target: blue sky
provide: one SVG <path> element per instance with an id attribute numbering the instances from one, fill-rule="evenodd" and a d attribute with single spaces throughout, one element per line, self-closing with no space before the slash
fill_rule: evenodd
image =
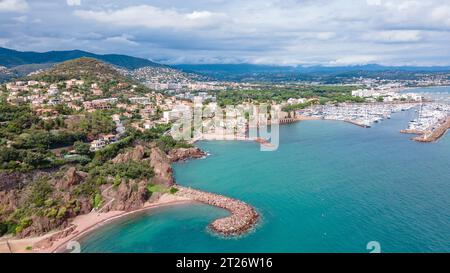
<path id="1" fill-rule="evenodd" d="M 346 65 L 376 63 L 388 65 L 450 65 L 450 1 L 446 0 L 210 0 L 156 0 L 152 1 L 132 0 L 128 1 L 94 0 L 0 0 L 0 46 L 21 50 L 38 51 L 79 49 L 100 53 L 122 53 L 168 63 L 243 63 L 297 65 Z"/>

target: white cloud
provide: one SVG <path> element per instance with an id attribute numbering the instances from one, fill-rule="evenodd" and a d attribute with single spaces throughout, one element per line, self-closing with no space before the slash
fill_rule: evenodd
<path id="1" fill-rule="evenodd" d="M 121 9 L 113 10 L 93 11 L 95 10 L 79 10 L 75 11 L 76 15 L 84 19 L 89 19 L 104 23 L 120 26 L 137 27 L 143 27 L 155 29 L 160 28 L 185 29 L 191 29 L 215 26 L 215 25 L 227 19 L 225 15 L 220 13 L 215 13 L 207 11 L 195 11 L 188 13 L 182 13 L 172 9 L 163 9 L 147 5 L 143 5 L 139 6 L 132 6 Z"/>
<path id="2" fill-rule="evenodd" d="M 27 11 L 29 7 L 27 2 L 24 0 L 0 0 L 0 12 L 4 11 L 7 12 L 22 12 Z"/>
<path id="3" fill-rule="evenodd" d="M 5 38 L 15 47 L 29 50 L 70 49 L 75 46 L 88 50 L 106 53 L 111 52 L 123 53 L 172 62 L 243 62 L 277 64 L 331 64 L 338 65 L 379 62 L 386 64 L 399 64 L 412 63 L 421 64 L 446 63 L 450 65 L 450 0 L 245 0 L 198 0 L 194 1 L 178 0 L 152 1 L 141 0 L 123 1 L 119 0 L 97 1 L 70 0 L 60 1 L 49 0 L 29 1 L 30 9 L 24 0 L 0 0 L 0 10 L 16 11 L 28 9 L 27 18 L 13 12 L 0 14 L 0 24 L 9 25 L 1 30 L 0 37 Z M 75 6 L 75 10 L 67 8 L 66 4 Z"/>
<path id="4" fill-rule="evenodd" d="M 8 45 L 9 41 L 10 40 L 6 39 L 0 38 L 0 46 L 4 47 Z"/>
<path id="5" fill-rule="evenodd" d="M 329 40 L 336 37 L 336 33 L 332 32 L 320 32 L 316 33 L 316 35 L 317 39 L 324 40 Z"/>
<path id="6" fill-rule="evenodd" d="M 382 3 L 382 1 L 380 0 L 366 0 L 367 4 L 370 6 L 380 6 Z"/>
<path id="7" fill-rule="evenodd" d="M 17 16 L 19 17 L 14 17 L 13 20 L 17 21 L 19 23 L 26 23 L 28 21 L 28 17 L 26 16 Z"/>
<path id="8" fill-rule="evenodd" d="M 329 64 L 332 65 L 361 65 L 373 63 L 377 61 L 379 59 L 375 56 L 365 55 L 352 55 L 348 56 L 343 57 L 330 62 Z"/>
<path id="9" fill-rule="evenodd" d="M 110 37 L 109 37 L 104 40 L 107 42 L 111 42 L 124 45 L 128 45 L 135 46 L 139 44 L 132 40 L 134 38 L 126 34 L 118 36 Z"/>
<path id="10" fill-rule="evenodd" d="M 376 42 L 395 43 L 400 43 L 417 42 L 422 40 L 422 38 L 420 34 L 420 31 L 414 30 L 399 30 L 395 31 L 380 31 L 370 32 L 362 36 L 367 40 L 376 41 Z"/>
<path id="11" fill-rule="evenodd" d="M 431 14 L 432 19 L 433 19 L 438 22 L 440 22 L 448 26 L 450 26 L 450 6 L 442 6 L 434 8 Z"/>
<path id="12" fill-rule="evenodd" d="M 371 3 L 371 9 L 376 9 L 372 15 L 371 13 L 369 18 L 376 18 L 381 26 L 397 27 L 401 28 L 403 27 L 424 28 L 422 29 L 431 28 L 444 28 L 450 26 L 450 20 L 448 20 L 450 13 L 450 6 L 448 0 L 429 0 L 425 1 L 411 0 L 366 0 Z"/>
<path id="13" fill-rule="evenodd" d="M 66 0 L 67 4 L 67 5 L 72 6 L 80 6 L 81 4 L 81 0 Z"/>
<path id="14" fill-rule="evenodd" d="M 336 0 L 332 1 L 264 0 L 254 0 L 240 1 L 236 0 L 209 2 L 201 5 L 202 11 L 188 3 L 176 4 L 179 0 L 172 0 L 170 9 L 145 5 L 106 9 L 79 10 L 75 13 L 80 18 L 93 20 L 108 25 L 127 27 L 135 33 L 137 27 L 143 27 L 159 33 L 158 37 L 168 37 L 158 47 L 166 59 L 176 62 L 182 59 L 192 62 L 218 60 L 233 62 L 241 62 L 291 64 L 319 64 L 344 65 L 380 62 L 390 63 L 403 62 L 409 58 L 417 60 L 422 49 L 435 54 L 425 58 L 442 59 L 437 56 L 445 43 L 449 42 L 448 35 L 436 35 L 437 31 L 445 32 L 450 25 L 450 10 L 447 0 Z M 183 31 L 166 32 L 167 29 Z M 135 42 L 141 43 L 138 37 Z"/>

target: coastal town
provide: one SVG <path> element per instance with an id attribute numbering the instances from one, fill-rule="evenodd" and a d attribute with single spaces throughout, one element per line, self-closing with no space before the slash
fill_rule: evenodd
<path id="1" fill-rule="evenodd" d="M 2 218 L 2 235 L 7 234 L 0 241 L 0 250 L 7 252 L 40 252 L 59 251 L 70 239 L 74 239 L 113 219 L 148 208 L 190 202 L 199 202 L 227 210 L 231 215 L 214 221 L 208 226 L 212 232 L 225 236 L 239 236 L 254 228 L 259 220 L 259 214 L 251 205 L 233 198 L 183 187 L 176 184 L 172 174 L 171 163 L 183 160 L 206 157 L 206 153 L 191 145 L 198 140 L 234 140 L 253 141 L 270 147 L 269 139 L 250 133 L 252 129 L 264 128 L 271 125 L 314 120 L 326 120 L 341 121 L 367 128 L 391 118 L 395 112 L 414 111 L 418 114 L 401 133 L 417 135 L 411 139 L 420 142 L 432 142 L 438 140 L 450 127 L 450 104 L 432 100 L 410 89 L 411 82 L 393 82 L 361 81 L 351 84 L 326 85 L 322 84 L 279 84 L 215 81 L 164 68 L 142 68 L 129 73 L 93 59 L 84 58 L 57 65 L 49 70 L 31 74 L 25 78 L 7 82 L 2 85 L 1 94 L 4 112 L 2 118 L 2 180 L 27 184 L 39 178 L 43 185 L 30 190 L 38 195 L 24 204 L 18 203 L 22 192 L 10 184 L 2 185 L 0 197 L 4 210 Z M 20 111 L 22 119 L 14 115 Z M 57 190 L 48 190 L 49 184 Z M 50 174 L 46 173 L 44 169 L 51 169 Z"/>
<path id="2" fill-rule="evenodd" d="M 137 85 L 119 81 L 116 86 L 118 93 L 130 94 L 126 96 L 106 96 L 99 83 L 76 78 L 53 83 L 40 80 L 14 81 L 5 84 L 3 94 L 7 102 L 14 105 L 30 105 L 35 113 L 47 120 L 54 120 L 61 114 L 54 108 L 61 107 L 70 109 L 74 114 L 83 112 L 108 111 L 116 125 L 115 134 L 102 135 L 90 142 L 90 150 L 96 151 L 120 139 L 127 127 L 142 131 L 161 125 L 171 124 L 185 116 L 192 115 L 195 107 L 202 105 L 201 132 L 194 137 L 198 140 L 203 139 L 241 139 L 247 136 L 250 119 L 239 113 L 229 113 L 236 118 L 217 121 L 215 113 L 225 106 L 218 104 L 216 92 L 227 92 L 227 90 L 258 90 L 266 88 L 265 84 L 222 82 L 199 82 L 193 77 L 169 68 L 141 68 L 132 73 L 133 77 L 140 80 L 150 91 L 144 94 L 139 94 Z M 289 98 L 284 101 L 268 101 L 267 104 L 280 108 L 298 105 L 308 105 L 302 109 L 291 111 L 282 111 L 277 114 L 278 122 L 296 116 L 295 120 L 310 119 L 320 119 L 346 121 L 364 127 L 369 127 L 385 119 L 389 119 L 393 113 L 420 107 L 420 116 L 404 131 L 428 135 L 439 128 L 449 115 L 448 104 L 437 104 L 424 98 L 406 87 L 411 85 L 412 81 L 383 81 L 359 80 L 362 88 L 351 91 L 352 97 L 361 99 L 359 103 L 336 103 L 332 101 L 318 104 L 315 98 Z M 262 125 L 267 125 L 267 114 L 260 113 L 252 104 L 256 101 L 249 99 L 234 106 L 237 112 L 243 108 Z M 448 83 L 439 78 L 434 81 L 415 82 L 415 86 L 442 85 Z M 122 74 L 130 75 L 120 70 Z"/>

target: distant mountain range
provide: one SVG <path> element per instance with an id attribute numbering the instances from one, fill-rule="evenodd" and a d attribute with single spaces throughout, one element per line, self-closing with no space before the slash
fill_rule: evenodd
<path id="1" fill-rule="evenodd" d="M 101 55 L 79 50 L 63 51 L 53 51 L 41 53 L 35 52 L 23 52 L 0 47 L 0 66 L 4 66 L 8 68 L 13 68 L 19 66 L 34 64 L 50 64 L 63 62 L 69 60 L 85 57 L 94 58 L 111 64 L 117 66 L 128 69 L 135 69 L 143 67 L 163 67 L 164 65 L 150 61 L 151 60 L 124 55 L 113 54 Z"/>
<path id="2" fill-rule="evenodd" d="M 240 81 L 282 82 L 301 81 L 315 81 L 327 83 L 338 83 L 347 82 L 356 77 L 395 79 L 417 79 L 419 73 L 450 73 L 450 67 L 393 66 L 384 66 L 375 64 L 346 66 L 278 66 L 274 65 L 238 64 L 183 64 L 168 66 L 145 59 L 125 55 L 113 54 L 102 55 L 79 50 L 61 51 L 53 51 L 41 53 L 35 52 L 24 52 L 0 47 L 0 67 L 7 67 L 0 70 L 0 82 L 13 78 L 18 78 L 38 70 L 45 70 L 58 63 L 84 57 L 92 58 L 123 68 L 130 70 L 146 67 L 154 68 L 169 67 L 190 73 L 200 75 L 219 80 Z"/>
<path id="3" fill-rule="evenodd" d="M 347 66 L 285 66 L 265 65 L 243 64 L 203 64 L 199 65 L 193 64 L 184 64 L 172 66 L 186 72 L 195 73 L 221 80 L 248 82 L 281 82 L 304 81 L 330 83 L 344 83 L 351 82 L 353 78 L 357 78 L 361 77 L 368 78 L 376 78 L 405 80 L 418 79 L 420 74 L 435 73 L 450 73 L 450 67 L 429 67 L 407 66 L 384 66 L 375 64 Z"/>
<path id="4" fill-rule="evenodd" d="M 221 73 L 240 74 L 263 73 L 336 73 L 360 71 L 375 72 L 390 71 L 425 72 L 443 72 L 450 71 L 450 66 L 432 66 L 428 67 L 414 66 L 384 66 L 376 64 L 343 66 L 288 66 L 262 65 L 248 64 L 242 63 L 244 64 L 182 64 L 172 66 L 182 70 L 201 73 Z"/>

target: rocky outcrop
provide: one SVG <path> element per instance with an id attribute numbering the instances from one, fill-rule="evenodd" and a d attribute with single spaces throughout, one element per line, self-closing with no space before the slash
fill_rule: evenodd
<path id="1" fill-rule="evenodd" d="M 96 194 L 101 193 L 102 198 L 100 208 L 96 208 L 96 212 L 106 212 L 111 210 L 120 211 L 131 211 L 143 208 L 147 202 L 157 201 L 162 194 L 157 192 L 153 193 L 149 192 L 148 187 L 150 183 L 160 185 L 167 189 L 175 184 L 171 163 L 174 161 L 185 160 L 189 158 L 200 158 L 206 154 L 197 148 L 191 148 L 177 149 L 170 152 L 169 156 L 154 143 L 149 144 L 139 143 L 131 149 L 116 156 L 111 162 L 115 164 L 125 163 L 131 161 L 138 161 L 143 162 L 153 169 L 154 175 L 150 180 L 128 179 L 123 178 L 119 183 L 115 180 L 113 186 L 111 177 L 105 177 L 106 183 L 95 189 L 97 192 L 92 193 L 93 186 L 88 174 L 73 167 L 59 170 L 40 171 L 23 174 L 18 173 L 6 174 L 0 174 L 0 221 L 9 221 L 7 217 L 19 208 L 26 208 L 29 212 L 26 216 L 14 218 L 13 222 L 17 223 L 16 235 L 20 238 L 40 235 L 55 230 L 60 230 L 68 227 L 75 216 L 89 213 L 93 210 L 94 200 L 97 200 Z M 30 194 L 35 191 L 34 184 L 41 181 L 42 177 L 50 186 L 51 190 L 43 197 L 46 204 L 40 204 L 39 207 L 29 206 Z M 40 190 L 45 191 L 45 186 Z"/>
<path id="2" fill-rule="evenodd" d="M 172 162 L 183 161 L 183 160 L 192 159 L 196 159 L 205 157 L 207 154 L 200 149 L 196 147 L 191 147 L 193 148 L 182 148 L 174 149 L 169 152 L 168 156 Z"/>
<path id="3" fill-rule="evenodd" d="M 88 196 L 80 196 L 74 193 L 75 188 L 82 183 L 86 182 L 88 174 L 80 171 L 77 171 L 75 167 L 71 167 L 64 171 L 59 172 L 52 176 L 49 176 L 49 172 L 31 172 L 22 175 L 22 185 L 12 189 L 0 191 L 0 221 L 12 221 L 17 224 L 16 235 L 20 238 L 39 235 L 43 234 L 52 230 L 63 228 L 67 226 L 71 219 L 81 214 L 89 213 L 92 209 L 92 199 Z M 27 215 L 20 216 L 13 219 L 10 216 L 19 208 L 27 210 Z M 36 190 L 33 187 L 43 179 L 48 183 L 49 191 L 44 188 Z M 36 197 L 44 200 L 45 204 L 36 205 Z"/>
<path id="4" fill-rule="evenodd" d="M 20 193 L 18 190 L 12 190 L 10 191 L 0 191 L 0 214 L 8 215 L 9 214 L 15 211 L 19 205 Z"/>
<path id="5" fill-rule="evenodd" d="M 142 145 L 136 145 L 133 149 L 118 155 L 111 161 L 116 164 L 123 163 L 130 161 L 141 161 L 148 162 L 149 168 L 153 168 L 155 176 L 149 181 L 122 180 L 118 186 L 104 189 L 102 193 L 104 200 L 104 206 L 101 211 L 118 210 L 129 211 L 138 209 L 143 207 L 146 202 L 149 201 L 150 197 L 155 201 L 158 197 L 157 192 L 151 195 L 147 189 L 149 183 L 162 185 L 166 187 L 174 185 L 173 172 L 171 165 L 171 161 L 163 151 L 156 144 L 152 144 L 148 146 Z"/>
<path id="6" fill-rule="evenodd" d="M 88 175 L 87 173 L 79 171 L 77 171 L 75 167 L 70 167 L 65 173 L 64 177 L 57 181 L 56 186 L 58 189 L 65 190 L 69 189 L 85 181 Z"/>
<path id="7" fill-rule="evenodd" d="M 69 235 L 75 231 L 76 228 L 73 224 L 65 229 L 55 233 L 56 234 L 53 234 L 47 238 L 44 239 L 35 244 L 34 247 L 36 249 L 44 249 L 48 248 L 52 246 L 54 242 L 62 238 L 66 238 Z"/>
<path id="8" fill-rule="evenodd" d="M 0 191 L 7 191 L 15 189 L 22 189 L 27 185 L 43 176 L 51 174 L 57 171 L 59 169 L 55 168 L 54 169 L 40 170 L 36 170 L 29 172 L 24 173 L 20 172 L 12 172 L 0 171 Z"/>
<path id="9" fill-rule="evenodd" d="M 61 207 L 56 211 L 57 215 L 49 216 L 51 215 L 33 215 L 30 219 L 30 225 L 18 233 L 17 237 L 21 238 L 41 235 L 50 231 L 58 229 L 66 228 L 74 217 L 91 212 L 92 208 L 92 203 L 90 199 L 86 197 L 79 197 L 76 201 L 69 205 Z M 57 198 L 57 195 L 54 195 L 54 198 Z"/>
<path id="10" fill-rule="evenodd" d="M 152 144 L 151 149 L 150 160 L 149 158 L 150 164 L 153 168 L 155 175 L 152 179 L 152 183 L 164 185 L 168 187 L 174 184 L 173 174 L 173 170 L 171 166 L 171 161 L 165 153 L 159 148 L 154 144 Z"/>
<path id="11" fill-rule="evenodd" d="M 50 214 L 44 215 L 35 215 L 31 216 L 30 221 L 30 225 L 25 228 L 18 233 L 16 237 L 22 238 L 32 236 L 37 236 L 53 230 L 60 229 L 67 227 L 73 218 L 79 215 L 86 214 L 92 211 L 92 202 L 90 198 L 86 197 L 79 197 L 75 200 L 70 198 L 74 198 L 68 193 L 63 193 L 59 192 L 54 194 L 52 198 L 57 199 L 64 200 L 64 205 L 55 210 L 55 214 L 51 215 Z M 72 200 L 73 201 L 68 201 L 64 199 Z"/>
<path id="12" fill-rule="evenodd" d="M 16 235 L 21 238 L 32 236 L 40 235 L 44 233 L 52 230 L 56 228 L 64 228 L 66 227 L 68 223 L 65 218 L 53 219 L 48 218 L 50 217 L 38 216 L 33 216 L 31 219 L 32 223 L 31 225 L 20 232 L 20 233 Z"/>
<path id="13" fill-rule="evenodd" d="M 125 153 L 117 155 L 112 161 L 114 163 L 124 163 L 130 161 L 139 161 L 143 159 L 145 155 L 145 147 L 141 145 L 137 145 L 131 150 Z"/>
<path id="14" fill-rule="evenodd" d="M 6 172 L 0 172 L 0 191 L 5 191 L 20 188 L 24 185 L 25 179 L 27 178 L 26 175 L 21 173 L 15 172 L 10 173 Z"/>
<path id="15" fill-rule="evenodd" d="M 149 198 L 150 195 L 147 189 L 148 182 L 144 181 L 138 181 L 131 180 L 127 182 L 124 181 L 113 191 L 112 198 L 113 201 L 109 210 L 117 210 L 130 211 L 142 208 Z"/>
<path id="16" fill-rule="evenodd" d="M 153 168 L 155 175 L 152 179 L 152 183 L 159 184 L 167 186 L 171 186 L 174 182 L 173 177 L 173 171 L 171 165 L 171 159 L 167 156 L 165 152 L 160 149 L 156 144 L 152 144 L 148 147 L 141 145 L 137 145 L 131 150 L 125 153 L 117 155 L 112 161 L 114 163 L 124 163 L 130 161 L 148 161 L 149 165 L 149 168 Z M 151 154 L 147 157 L 146 157 L 148 153 Z"/>

